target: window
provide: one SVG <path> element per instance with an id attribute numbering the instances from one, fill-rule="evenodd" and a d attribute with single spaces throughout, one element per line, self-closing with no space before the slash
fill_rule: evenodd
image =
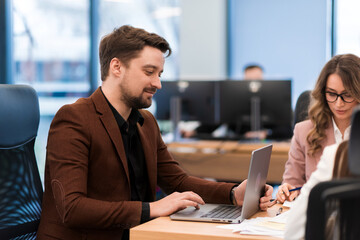
<path id="1" fill-rule="evenodd" d="M 166 59 L 162 78 L 166 80 L 172 79 L 177 79 L 179 75 L 178 63 L 179 59 L 178 53 L 179 39 L 179 25 L 181 12 L 180 5 L 180 0 L 105 0 L 101 0 L 99 13 L 100 19 L 99 28 L 99 33 L 100 37 L 111 32 L 115 28 L 119 27 L 126 24 L 146 29 L 147 31 L 156 33 L 165 38 L 169 43 L 172 50 L 172 55 Z"/>
<path id="2" fill-rule="evenodd" d="M 13 3 L 13 9 L 14 29 L 13 33 L 14 39 L 14 50 L 15 70 L 14 83 L 21 83 L 30 84 L 36 89 L 40 96 L 70 96 L 76 93 L 87 93 L 89 90 L 89 30 L 89 3 L 85 0 L 70 1 L 40 0 L 30 0 L 26 1 L 16 0 Z"/>
<path id="3" fill-rule="evenodd" d="M 350 53 L 360 56 L 360 16 L 358 13 L 360 6 L 360 1 L 356 0 L 336 0 L 335 3 L 335 33 L 334 37 L 335 43 L 335 54 L 339 54 Z"/>
<path id="4" fill-rule="evenodd" d="M 38 93 L 39 97 L 40 109 L 41 118 L 35 148 L 40 174 L 43 180 L 46 145 L 48 130 L 53 117 L 57 110 L 64 104 L 74 102 L 78 97 L 87 96 L 90 88 L 89 73 L 90 40 L 89 33 L 89 1 L 85 0 L 64 0 L 60 1 L 50 0 L 13 0 L 13 53 L 15 72 L 13 78 L 13 83 L 20 84 L 29 84 L 33 86 Z"/>

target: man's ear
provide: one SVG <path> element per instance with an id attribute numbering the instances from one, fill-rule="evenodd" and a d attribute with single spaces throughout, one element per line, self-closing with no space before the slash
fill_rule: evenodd
<path id="1" fill-rule="evenodd" d="M 117 58 L 113 58 L 110 63 L 109 69 L 109 73 L 114 74 L 114 75 L 119 77 L 120 76 L 124 66 L 123 65 L 119 59 Z"/>

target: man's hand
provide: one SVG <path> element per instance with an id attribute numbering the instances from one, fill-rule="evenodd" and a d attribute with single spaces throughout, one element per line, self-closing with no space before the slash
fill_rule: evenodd
<path id="1" fill-rule="evenodd" d="M 273 190 L 273 188 L 269 185 L 266 184 L 265 187 L 265 192 L 264 196 L 261 197 L 260 200 L 259 206 L 261 210 L 265 210 L 269 207 L 271 203 L 270 202 Z M 240 184 L 240 185 L 235 188 L 235 196 L 237 205 L 241 206 L 243 204 L 245 191 L 247 182 L 247 179 Z"/>
<path id="2" fill-rule="evenodd" d="M 270 201 L 272 198 L 273 187 L 269 185 L 266 184 L 265 187 L 265 192 L 264 196 L 260 198 L 260 202 L 259 206 L 261 210 L 267 210 L 267 208 L 271 206 L 271 202 Z"/>
<path id="3" fill-rule="evenodd" d="M 266 139 L 268 130 L 260 130 L 258 131 L 249 131 L 245 133 L 245 138 L 248 139 L 257 139 L 262 140 Z"/>
<path id="4" fill-rule="evenodd" d="M 201 197 L 197 194 L 193 192 L 189 191 L 188 192 L 184 192 L 180 193 L 179 192 L 175 192 L 157 201 L 153 202 L 150 203 L 150 216 L 151 218 L 163 216 L 167 216 L 177 211 L 184 209 L 189 206 L 192 206 L 198 209 L 199 208 L 198 204 L 205 204 L 205 203 Z"/>
<path id="5" fill-rule="evenodd" d="M 276 194 L 277 200 L 278 202 L 283 203 L 284 203 L 285 200 L 289 201 L 293 201 L 299 194 L 300 192 L 299 190 L 290 192 L 288 191 L 290 190 L 294 188 L 296 188 L 295 187 L 287 183 L 283 183 L 285 184 L 280 185 L 278 189 L 277 196 Z"/>
<path id="6" fill-rule="evenodd" d="M 246 189 L 247 179 L 245 179 L 242 183 L 235 188 L 235 196 L 234 196 L 236 200 L 236 205 L 241 206 L 243 205 L 245 189 Z"/>

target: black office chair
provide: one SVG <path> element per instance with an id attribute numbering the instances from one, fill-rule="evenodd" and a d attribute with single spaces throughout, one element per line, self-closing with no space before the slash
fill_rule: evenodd
<path id="1" fill-rule="evenodd" d="M 360 191 L 360 117 L 360 107 L 354 110 L 352 121 L 352 125 L 348 149 L 348 171 L 351 177 L 323 182 L 316 185 L 311 191 L 309 196 L 307 213 L 306 234 L 306 239 L 312 240 L 331 239 L 342 239 L 351 240 L 360 239 Z"/>
<path id="2" fill-rule="evenodd" d="M 293 126 L 295 126 L 296 123 L 306 120 L 308 117 L 308 109 L 310 104 L 311 96 L 311 91 L 309 90 L 302 92 L 298 98 L 295 106 L 294 115 L 294 122 Z"/>
<path id="3" fill-rule="evenodd" d="M 34 89 L 29 86 L 23 85 L 14 85 L 0 84 L 0 188 L 0 239 L 35 239 L 38 226 L 40 220 L 42 196 L 43 191 L 35 156 L 34 149 L 34 144 L 38 129 L 40 115 L 38 99 L 37 95 Z"/>

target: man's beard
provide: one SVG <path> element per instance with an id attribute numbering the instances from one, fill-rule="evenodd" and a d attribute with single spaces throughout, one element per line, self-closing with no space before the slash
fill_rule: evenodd
<path id="1" fill-rule="evenodd" d="M 151 106 L 152 100 L 151 98 L 149 102 L 143 99 L 142 96 L 139 96 L 137 97 L 125 95 L 124 97 L 123 95 L 123 99 L 128 107 L 132 108 L 137 109 L 147 108 Z"/>
<path id="2" fill-rule="evenodd" d="M 138 109 L 147 108 L 151 106 L 152 102 L 152 98 L 148 99 L 144 99 L 142 94 L 139 96 L 131 96 L 125 92 L 124 91 L 123 100 L 127 106 L 131 108 Z M 143 92 L 151 90 L 150 91 L 156 92 L 156 89 L 154 88 L 150 88 L 152 89 L 144 89 L 144 91 Z"/>

